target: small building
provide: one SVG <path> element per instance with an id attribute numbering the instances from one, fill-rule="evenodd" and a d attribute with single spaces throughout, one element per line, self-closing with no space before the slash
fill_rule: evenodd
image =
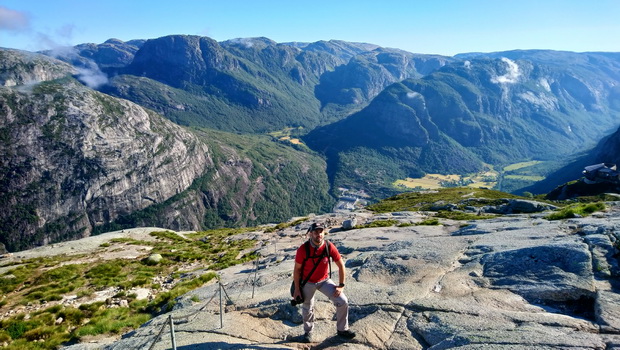
<path id="1" fill-rule="evenodd" d="M 585 178 L 584 181 L 591 184 L 596 183 L 605 182 L 620 183 L 620 172 L 617 171 L 616 164 L 608 163 L 601 163 L 599 164 L 591 165 L 584 168 L 583 172 L 582 172 Z"/>

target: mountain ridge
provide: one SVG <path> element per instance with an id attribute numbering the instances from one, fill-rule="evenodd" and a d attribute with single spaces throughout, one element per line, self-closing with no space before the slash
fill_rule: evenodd
<path id="1" fill-rule="evenodd" d="M 194 177 L 193 193 L 145 194 L 145 203 L 156 204 L 152 207 L 132 206 L 136 211 L 107 214 L 93 222 L 122 227 L 147 224 L 150 219 L 178 228 L 188 226 L 244 225 L 285 218 L 307 209 L 327 211 L 339 187 L 367 190 L 377 199 L 403 190 L 392 185 L 395 180 L 437 172 L 446 174 L 474 172 L 516 161 L 570 156 L 595 144 L 609 130 L 617 128 L 614 116 L 620 108 L 620 90 L 616 89 L 620 55 L 612 53 L 570 53 L 541 50 L 498 53 L 455 57 L 415 54 L 364 43 L 349 43 L 337 40 L 303 44 L 279 44 L 267 38 L 243 38 L 220 42 L 204 36 L 173 35 L 160 38 L 123 42 L 113 38 L 100 45 L 84 44 L 64 51 L 44 52 L 65 61 L 38 58 L 39 63 L 10 66 L 6 58 L 0 72 L 8 97 L 2 101 L 4 111 L 18 109 L 21 103 L 46 104 L 59 120 L 44 129 L 50 138 L 61 132 L 63 108 L 55 109 L 73 98 L 54 85 L 76 84 L 74 78 L 106 94 L 90 101 L 112 114 L 124 110 L 108 95 L 129 100 L 153 110 L 177 124 L 190 127 L 206 136 L 198 144 L 208 144 L 219 155 L 212 161 L 223 168 Z M 26 92 L 49 79 L 63 79 L 42 85 L 49 91 L 41 101 L 15 100 L 13 90 Z M 295 196 L 306 197 L 310 205 L 304 209 L 295 203 Z M 209 189 L 208 182 L 235 189 L 231 192 Z M 205 127 L 244 135 L 210 132 Z M 295 142 L 300 137 L 315 151 Z M 267 139 L 250 135 L 273 132 Z M 13 56 L 44 57 L 24 52 Z M 33 213 L 37 209 L 29 207 L 23 213 Z M 141 186 L 133 177 L 131 186 Z M 320 190 L 307 198 L 314 187 Z M 5 57 L 13 50 L 1 50 Z M 303 170 L 297 179 L 292 173 Z"/>
<path id="2" fill-rule="evenodd" d="M 2 160 L 0 175 L 2 210 L 0 217 L 0 241 L 10 251 L 86 236 L 112 228 L 123 228 L 156 224 L 177 229 L 248 225 L 284 219 L 310 211 L 327 210 L 332 200 L 328 194 L 328 185 L 321 160 L 316 156 L 274 143 L 269 139 L 204 131 L 191 131 L 131 102 L 100 93 L 81 84 L 71 76 L 76 72 L 64 63 L 40 55 L 42 63 L 63 68 L 57 76 L 40 72 L 39 63 L 31 65 L 30 56 L 14 51 L 0 51 L 2 55 L 13 57 L 2 62 L 20 62 L 22 81 L 33 81 L 33 85 L 14 85 L 15 75 L 2 75 L 10 87 L 0 87 L 0 105 L 3 112 L 0 127 Z"/>

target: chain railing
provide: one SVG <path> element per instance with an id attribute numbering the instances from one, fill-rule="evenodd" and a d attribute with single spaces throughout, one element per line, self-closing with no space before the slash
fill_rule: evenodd
<path id="1" fill-rule="evenodd" d="M 151 344 L 148 350 L 153 350 L 155 346 L 161 338 L 166 328 L 170 329 L 172 349 L 176 350 L 176 338 L 174 329 L 175 325 L 183 324 L 192 321 L 198 314 L 206 309 L 215 297 L 219 295 L 219 303 L 220 329 L 224 327 L 223 322 L 224 307 L 223 300 L 224 296 L 232 305 L 236 305 L 230 297 L 221 280 L 221 275 L 216 277 L 218 280 L 218 288 L 210 299 L 201 307 L 197 310 L 189 314 L 179 317 L 168 316 L 168 321 L 164 322 L 159 332 Z M 254 299 L 257 281 L 261 255 L 258 255 L 255 261 L 254 268 L 254 277 L 250 274 L 242 286 L 237 299 L 240 299 L 245 287 L 251 283 L 252 287 L 252 294 L 251 298 Z M 274 244 L 274 252 L 277 256 L 277 241 Z"/>
<path id="2" fill-rule="evenodd" d="M 224 328 L 223 320 L 224 308 L 224 304 L 223 300 L 224 298 L 233 305 L 236 305 L 230 297 L 224 285 L 221 280 L 221 276 L 217 275 L 218 283 L 218 288 L 209 300 L 201 307 L 197 310 L 189 314 L 179 317 L 168 316 L 168 322 L 164 322 L 159 332 L 151 344 L 148 350 L 153 350 L 155 346 L 161 338 L 166 328 L 170 328 L 171 341 L 173 350 L 177 349 L 176 344 L 176 340 L 174 327 L 176 321 L 176 325 L 189 322 L 195 318 L 198 314 L 206 309 L 215 298 L 215 297 L 219 295 L 219 304 L 220 328 Z M 258 271 L 260 263 L 258 255 L 255 261 L 254 276 L 253 280 L 251 280 L 251 274 L 242 287 L 238 297 L 239 299 L 244 289 L 244 287 L 247 286 L 249 281 L 251 281 L 252 287 L 252 300 L 254 297 L 255 288 L 258 275 Z"/>

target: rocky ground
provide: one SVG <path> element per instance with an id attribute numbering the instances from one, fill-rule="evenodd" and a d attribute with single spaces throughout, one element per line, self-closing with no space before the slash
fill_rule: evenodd
<path id="1" fill-rule="evenodd" d="M 351 218 L 343 214 L 323 215 L 312 220 L 327 220 L 334 226 L 327 238 L 336 244 L 346 260 L 348 278 L 345 290 L 351 303 L 350 322 L 358 337 L 347 343 L 335 336 L 334 308 L 323 295 L 317 295 L 317 321 L 312 344 L 299 343 L 302 332 L 300 309 L 290 305 L 288 292 L 295 250 L 304 240 L 305 227 L 293 227 L 272 233 L 252 233 L 246 234 L 262 242 L 258 271 L 251 262 L 221 271 L 222 288 L 216 281 L 180 298 L 172 312 L 158 317 L 111 344 L 90 343 L 71 346 L 66 349 L 171 349 L 169 320 L 173 320 L 177 349 L 551 349 L 620 349 L 620 288 L 616 243 L 620 235 L 620 204 L 613 203 L 608 211 L 585 218 L 550 221 L 543 219 L 543 214 L 522 214 L 469 222 L 442 221 L 441 226 L 415 226 L 340 230 L 342 221 Z M 347 214 L 356 215 L 359 222 L 390 218 L 403 222 L 421 222 L 425 217 L 424 213 L 403 212 L 378 215 L 367 213 Z M 220 315 L 220 287 L 224 292 Z"/>

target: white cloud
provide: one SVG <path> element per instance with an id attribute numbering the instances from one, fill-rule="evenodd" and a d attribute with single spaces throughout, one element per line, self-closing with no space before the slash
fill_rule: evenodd
<path id="1" fill-rule="evenodd" d="M 22 12 L 17 11 L 1 6 L 0 7 L 0 30 L 4 30 L 16 33 L 28 31 L 30 28 L 30 21 L 28 15 Z"/>
<path id="2" fill-rule="evenodd" d="M 96 89 L 103 85 L 107 84 L 109 80 L 107 75 L 99 68 L 96 62 L 88 59 L 81 58 L 74 47 L 68 46 L 58 46 L 50 50 L 49 54 L 54 57 L 62 60 L 72 62 L 78 73 L 76 78 L 86 85 L 91 88 Z"/>
<path id="3" fill-rule="evenodd" d="M 494 83 L 505 84 L 512 84 L 517 82 L 521 74 L 519 67 L 515 62 L 502 56 L 501 60 L 507 64 L 507 71 L 504 75 L 500 76 L 492 77 L 490 81 Z"/>
<path id="4" fill-rule="evenodd" d="M 90 67 L 86 68 L 78 68 L 78 74 L 77 78 L 89 87 L 93 89 L 97 88 L 108 83 L 108 78 L 106 74 L 102 72 L 96 64 L 95 64 Z"/>
<path id="5" fill-rule="evenodd" d="M 254 44 L 251 38 L 235 38 L 228 40 L 231 42 L 239 45 L 243 45 L 245 48 L 249 48 L 253 47 Z"/>

